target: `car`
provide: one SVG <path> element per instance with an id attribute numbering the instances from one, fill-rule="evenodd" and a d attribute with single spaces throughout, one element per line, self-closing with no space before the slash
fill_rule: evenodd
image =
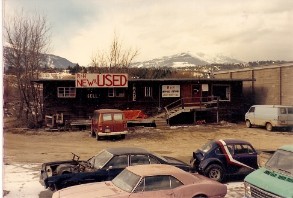
<path id="1" fill-rule="evenodd" d="M 191 157 L 190 163 L 193 171 L 197 171 L 197 172 L 219 182 L 223 182 L 230 176 L 245 176 L 253 171 L 258 168 L 258 154 L 252 145 L 248 142 L 243 140 L 233 139 L 220 139 L 216 140 L 212 140 L 208 142 L 199 149 L 193 152 L 192 159 Z"/>
<path id="2" fill-rule="evenodd" d="M 246 176 L 244 180 L 245 192 L 245 197 L 248 198 L 257 197 L 261 198 L 272 197 L 276 198 L 281 197 L 293 197 L 293 144 L 289 145 L 284 145 L 277 149 L 271 157 L 266 163 L 264 167 L 261 167 L 253 172 Z"/>
<path id="3" fill-rule="evenodd" d="M 73 154 L 72 160 L 51 162 L 46 163 L 42 164 L 40 178 L 40 182 L 45 188 L 49 188 L 52 191 L 79 184 L 112 180 L 116 176 L 125 168 L 129 166 L 137 165 L 142 164 L 167 164 L 175 166 L 182 169 L 186 171 L 190 171 L 190 165 L 184 162 L 174 158 L 165 156 L 160 156 L 156 154 L 150 152 L 142 148 L 134 147 L 115 147 L 101 150 L 98 154 L 86 161 L 81 161 L 77 155 Z"/>
<path id="4" fill-rule="evenodd" d="M 125 169 L 111 181 L 99 182 L 70 187 L 54 192 L 52 198 L 74 198 L 85 197 L 89 198 L 98 197 L 102 197 L 137 198 L 158 197 L 162 198 L 167 197 L 201 198 L 214 197 L 221 198 L 227 194 L 227 186 L 218 182 L 195 173 L 188 173 L 174 166 L 159 164 L 153 164 L 151 165 L 142 165 L 130 166 Z"/>

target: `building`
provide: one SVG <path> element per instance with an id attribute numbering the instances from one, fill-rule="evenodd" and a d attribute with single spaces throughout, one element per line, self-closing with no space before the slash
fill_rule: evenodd
<path id="1" fill-rule="evenodd" d="M 247 81 L 243 82 L 243 95 L 246 100 L 251 100 L 251 104 L 264 105 L 293 105 L 293 63 L 285 63 L 287 64 L 265 66 L 259 67 L 234 70 L 225 71 L 217 72 L 214 74 L 216 78 L 231 79 L 239 79 L 248 78 L 255 79 L 255 81 Z"/>
<path id="2" fill-rule="evenodd" d="M 128 79 L 127 74 L 81 74 L 86 78 L 80 79 L 72 77 L 69 79 L 40 79 L 33 82 L 43 85 L 43 110 L 46 116 L 51 116 L 57 114 L 66 115 L 69 120 L 89 118 L 95 109 L 110 108 L 114 108 L 123 110 L 132 109 L 138 109 L 143 110 L 148 116 L 153 116 L 163 112 L 170 124 L 183 123 L 195 123 L 199 121 L 214 122 L 221 120 L 233 121 L 242 120 L 245 112 L 250 104 L 243 100 L 243 95 L 242 91 L 243 83 L 250 83 L 254 80 L 250 78 L 236 79 L 231 78 L 225 79 L 205 79 L 201 78 L 179 79 Z M 104 75 L 99 79 L 92 79 L 89 75 Z M 91 86 L 96 83 L 97 86 Z M 99 86 L 97 82 L 100 82 Z"/>

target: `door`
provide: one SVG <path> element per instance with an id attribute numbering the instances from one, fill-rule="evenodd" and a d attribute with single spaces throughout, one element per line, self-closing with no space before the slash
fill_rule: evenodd
<path id="1" fill-rule="evenodd" d="M 199 84 L 194 84 L 192 85 L 192 89 L 191 92 L 192 90 L 191 96 L 192 94 L 192 102 L 196 103 L 200 103 L 201 99 L 201 85 Z"/>

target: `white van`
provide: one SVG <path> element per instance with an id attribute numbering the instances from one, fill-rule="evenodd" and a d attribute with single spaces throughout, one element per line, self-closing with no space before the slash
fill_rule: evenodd
<path id="1" fill-rule="evenodd" d="M 247 127 L 249 128 L 253 125 L 260 126 L 265 126 L 268 131 L 270 131 L 275 127 L 293 127 L 293 106 L 273 105 L 253 105 L 255 106 L 251 106 L 247 113 L 245 115 L 245 122 Z"/>

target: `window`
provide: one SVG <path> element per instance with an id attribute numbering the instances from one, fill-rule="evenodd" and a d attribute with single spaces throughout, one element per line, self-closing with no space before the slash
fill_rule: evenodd
<path id="1" fill-rule="evenodd" d="M 126 155 L 122 155 L 120 156 L 116 156 L 110 160 L 110 161 L 107 165 L 107 167 L 113 166 L 111 167 L 115 168 L 124 168 L 128 166 L 128 156 Z"/>
<path id="2" fill-rule="evenodd" d="M 171 183 L 169 177 L 170 176 L 164 175 L 162 176 L 151 176 L 145 177 L 145 191 L 152 191 L 161 190 L 170 189 L 171 187 Z"/>
<path id="3" fill-rule="evenodd" d="M 293 108 L 288 108 L 288 114 L 293 114 Z"/>
<path id="4" fill-rule="evenodd" d="M 280 113 L 283 114 L 287 114 L 286 109 L 287 108 L 280 108 Z"/>
<path id="5" fill-rule="evenodd" d="M 112 119 L 112 115 L 110 114 L 103 114 L 103 121 L 111 121 Z"/>
<path id="6" fill-rule="evenodd" d="M 75 98 L 76 96 L 76 88 L 74 87 L 58 87 L 57 94 L 58 94 L 58 98 Z"/>
<path id="7" fill-rule="evenodd" d="M 230 101 L 230 85 L 213 85 L 213 95 L 219 97 L 219 100 L 222 101 Z"/>
<path id="8" fill-rule="evenodd" d="M 116 88 L 118 89 L 114 88 L 109 88 L 108 91 L 108 97 L 125 97 L 125 90 L 120 88 L 121 89 Z"/>
<path id="9" fill-rule="evenodd" d="M 152 87 L 145 87 L 144 94 L 145 97 L 152 97 Z"/>
<path id="10" fill-rule="evenodd" d="M 122 121 L 123 119 L 123 114 L 121 113 L 114 113 L 114 121 Z"/>
<path id="11" fill-rule="evenodd" d="M 182 185 L 183 185 L 183 183 L 177 179 L 171 176 L 170 175 L 171 185 L 171 189 L 178 187 Z"/>
<path id="12" fill-rule="evenodd" d="M 148 156 L 144 155 L 131 155 L 131 165 L 135 165 L 146 164 L 150 164 Z"/>
<path id="13" fill-rule="evenodd" d="M 249 110 L 249 112 L 255 112 L 255 107 L 251 107 Z"/>

